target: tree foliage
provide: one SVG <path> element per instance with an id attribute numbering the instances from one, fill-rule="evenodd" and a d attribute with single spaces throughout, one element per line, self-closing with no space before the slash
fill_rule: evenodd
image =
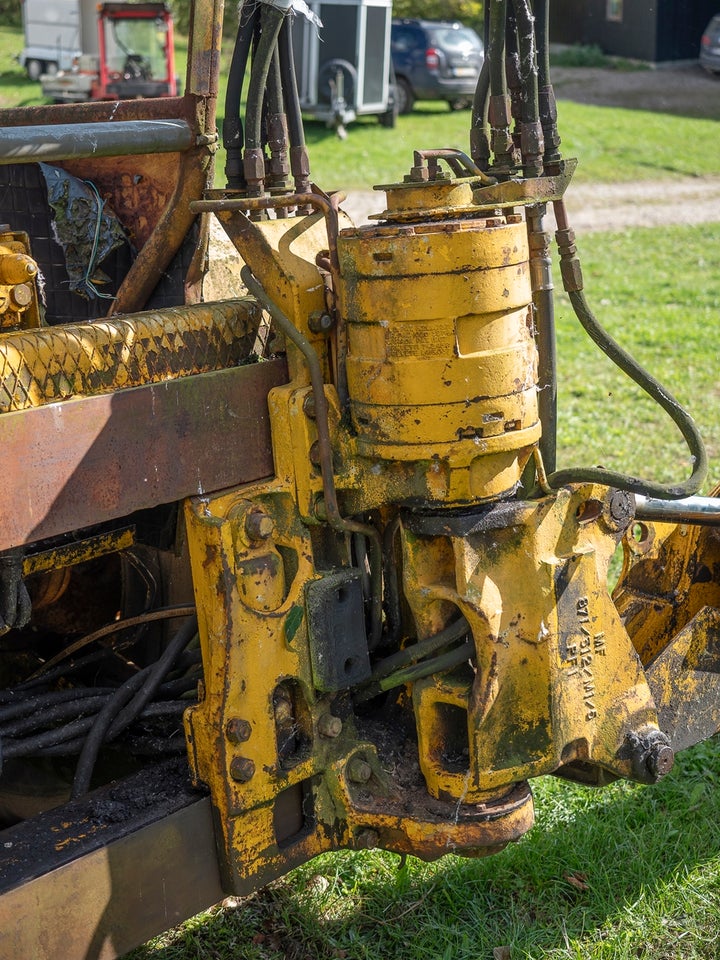
<path id="1" fill-rule="evenodd" d="M 458 20 L 475 28 L 482 36 L 483 16 L 483 0 L 393 0 L 393 16 L 398 17 L 415 17 L 433 20 Z"/>
<path id="2" fill-rule="evenodd" d="M 17 27 L 21 25 L 21 5 L 20 0 L 0 0 L 0 23 L 8 27 L 12 26 Z"/>
<path id="3" fill-rule="evenodd" d="M 393 16 L 398 17 L 414 17 L 435 20 L 458 20 L 475 28 L 482 36 L 483 0 L 393 0 Z M 169 0 L 179 29 L 182 33 L 188 29 L 190 0 Z M 224 29 L 225 35 L 234 34 L 237 22 L 235 12 L 236 6 L 227 2 Z M 0 0 L 0 13 L 5 5 L 19 6 L 18 0 Z"/>

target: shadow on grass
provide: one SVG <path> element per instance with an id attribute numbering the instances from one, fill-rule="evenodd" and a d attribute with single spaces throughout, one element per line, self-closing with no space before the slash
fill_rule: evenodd
<path id="1" fill-rule="evenodd" d="M 479 960 L 493 957 L 493 948 L 509 944 L 513 960 L 549 956 L 672 957 L 674 948 L 652 947 L 653 936 L 673 936 L 674 923 L 693 928 L 692 913 L 707 914 L 708 930 L 716 929 L 720 878 L 720 792 L 713 788 L 720 774 L 719 744 L 707 743 L 683 754 L 669 778 L 652 788 L 619 783 L 602 791 L 583 790 L 548 779 L 538 785 L 538 825 L 521 841 L 492 858 L 471 861 L 451 856 L 431 866 L 411 859 L 402 868 L 397 856 L 380 852 L 326 855 L 230 910 L 221 910 L 175 934 L 164 948 L 135 951 L 133 959 L 178 960 L 186 958 L 315 960 L 321 958 L 409 960 Z M 684 939 L 683 957 L 715 957 L 717 946 L 704 941 L 700 922 L 694 940 Z M 609 937 L 606 952 L 579 953 L 577 945 L 600 944 Z M 611 941 L 616 934 L 625 943 L 627 953 Z M 703 876 L 703 890 L 696 890 L 697 876 Z"/>

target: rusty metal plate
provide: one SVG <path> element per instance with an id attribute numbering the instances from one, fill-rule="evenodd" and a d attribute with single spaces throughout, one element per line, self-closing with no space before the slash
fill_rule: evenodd
<path id="1" fill-rule="evenodd" d="M 154 780 L 152 770 L 91 794 L 86 800 L 65 806 L 0 833 L 0 958 L 47 960 L 111 960 L 221 900 L 224 896 L 219 875 L 209 798 L 193 793 L 173 772 L 160 767 Z"/>
<path id="2" fill-rule="evenodd" d="M 288 381 L 285 361 L 269 361 L 86 398 L 0 415 L 0 439 L 5 465 L 5 491 L 0 529 L 0 551 L 120 517 L 135 511 L 256 480 L 274 473 L 266 395 L 271 388 Z"/>

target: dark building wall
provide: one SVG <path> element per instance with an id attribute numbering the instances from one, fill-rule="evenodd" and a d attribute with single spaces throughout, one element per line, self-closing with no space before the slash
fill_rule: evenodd
<path id="1" fill-rule="evenodd" d="M 655 62 L 664 60 L 693 59 L 698 56 L 701 34 L 712 15 L 720 10 L 720 0 L 623 0 L 623 21 L 607 21 L 607 0 L 551 0 L 551 41 L 559 43 L 597 44 L 607 54 Z"/>
<path id="2" fill-rule="evenodd" d="M 720 11 L 720 0 L 686 0 L 662 0 L 661 13 L 658 19 L 657 61 L 697 58 L 699 50 L 702 33 L 712 16 Z"/>

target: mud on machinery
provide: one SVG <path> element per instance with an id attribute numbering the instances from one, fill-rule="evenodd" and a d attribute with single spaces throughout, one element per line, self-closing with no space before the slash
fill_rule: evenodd
<path id="1" fill-rule="evenodd" d="M 6 110 L 1 116 L 0 401 L 6 476 L 1 545 L 0 719 L 2 839 L 1 956 L 113 957 L 230 893 L 246 894 L 324 850 L 375 847 L 424 857 L 489 855 L 532 826 L 531 778 L 549 773 L 597 787 L 621 777 L 651 784 L 671 770 L 674 752 L 712 734 L 720 726 L 717 501 L 695 496 L 707 468 L 692 418 L 600 328 L 588 305 L 563 197 L 575 164 L 561 155 L 548 63 L 547 0 L 488 4 L 488 56 L 472 110 L 469 149 L 417 149 L 370 225 L 355 228 L 341 209 L 342 195 L 325 193 L 312 182 L 294 80 L 291 3 L 243 3 L 225 104 L 226 189 L 212 190 L 222 1 L 196 0 L 185 97 Z M 598 346 L 662 405 L 688 440 L 694 464 L 691 478 L 671 488 L 599 469 L 555 467 L 555 373 L 549 204 L 554 206 L 562 280 L 580 322 Z M 204 303 L 202 291 L 210 216 L 217 217 L 242 257 L 246 298 Z M 607 588 L 608 563 L 621 542 L 625 566 L 612 599 Z"/>

